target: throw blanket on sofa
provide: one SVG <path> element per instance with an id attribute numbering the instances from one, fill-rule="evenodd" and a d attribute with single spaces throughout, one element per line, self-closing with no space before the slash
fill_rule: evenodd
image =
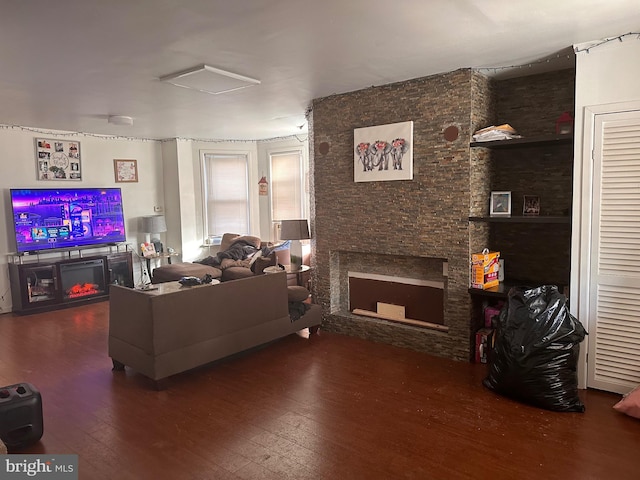
<path id="1" fill-rule="evenodd" d="M 307 304 L 299 301 L 293 302 L 290 301 L 288 304 L 288 309 L 291 322 L 293 322 L 301 318 L 311 307 Z"/>
<path id="2" fill-rule="evenodd" d="M 201 260 L 195 261 L 193 262 L 216 267 L 219 267 L 224 259 L 237 260 L 244 260 L 261 250 L 246 240 L 239 240 L 232 243 L 228 249 L 218 252 L 215 257 L 213 256 L 209 256 Z"/>

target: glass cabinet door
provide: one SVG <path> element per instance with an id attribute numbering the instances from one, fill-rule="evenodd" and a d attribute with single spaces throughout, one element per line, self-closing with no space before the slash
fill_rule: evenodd
<path id="1" fill-rule="evenodd" d="M 124 253 L 112 254 L 107 257 L 108 265 L 109 283 L 112 284 L 134 288 L 132 268 L 132 257 L 131 252 L 126 252 Z"/>
<path id="2" fill-rule="evenodd" d="M 33 266 L 23 266 L 21 275 L 27 304 L 31 304 L 40 302 L 44 302 L 57 299 L 57 286 L 56 265 L 35 265 Z"/>

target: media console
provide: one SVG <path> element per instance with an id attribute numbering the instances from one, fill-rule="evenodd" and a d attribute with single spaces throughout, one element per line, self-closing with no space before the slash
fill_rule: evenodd
<path id="1" fill-rule="evenodd" d="M 125 248 L 123 252 L 117 247 L 106 252 L 83 255 L 83 250 L 67 252 L 63 258 L 42 259 L 42 255 L 36 255 L 33 261 L 30 256 L 14 255 L 13 260 L 9 265 L 10 283 L 12 298 L 13 312 L 20 314 L 35 313 L 108 298 L 110 285 L 115 284 L 134 288 L 132 252 Z"/>

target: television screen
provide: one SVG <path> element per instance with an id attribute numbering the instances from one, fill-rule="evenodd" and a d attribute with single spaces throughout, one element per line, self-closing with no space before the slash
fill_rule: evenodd
<path id="1" fill-rule="evenodd" d="M 10 189 L 17 253 L 56 249 L 69 249 L 88 246 L 107 245 L 126 241 L 121 188 L 53 188 L 49 189 Z"/>

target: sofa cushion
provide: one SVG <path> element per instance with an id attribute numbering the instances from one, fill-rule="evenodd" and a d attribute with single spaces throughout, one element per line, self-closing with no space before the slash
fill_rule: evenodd
<path id="1" fill-rule="evenodd" d="M 226 281 L 235 280 L 254 276 L 254 274 L 249 268 L 245 267 L 240 267 L 232 266 L 223 270 L 221 280 Z"/>
<path id="2" fill-rule="evenodd" d="M 277 264 L 277 260 L 275 252 L 271 252 L 268 256 L 260 256 L 258 253 L 253 259 L 250 268 L 256 274 L 263 274 L 266 267 L 273 266 Z"/>
<path id="3" fill-rule="evenodd" d="M 230 233 L 225 233 L 222 238 L 220 244 L 219 251 L 224 251 L 228 250 L 231 245 L 237 241 L 243 240 L 258 249 L 261 248 L 261 240 L 259 237 L 248 235 L 242 235 Z"/>
<path id="4" fill-rule="evenodd" d="M 300 286 L 287 286 L 288 294 L 288 302 L 302 302 L 306 300 L 310 295 L 309 290 L 304 287 Z"/>
<path id="5" fill-rule="evenodd" d="M 222 275 L 222 271 L 215 267 L 196 263 L 184 262 L 182 263 L 175 263 L 168 265 L 164 265 L 153 270 L 152 275 L 152 283 L 161 283 L 181 280 L 180 279 L 185 276 L 194 276 L 200 278 L 204 277 L 207 274 L 211 275 L 214 279 L 219 279 Z"/>
<path id="6" fill-rule="evenodd" d="M 251 258 L 247 258 L 242 260 L 237 260 L 225 258 L 220 262 L 220 269 L 224 271 L 229 268 L 236 267 L 250 268 Z"/>
<path id="7" fill-rule="evenodd" d="M 219 251 L 223 251 L 227 250 L 230 246 L 234 239 L 240 236 L 239 234 L 231 233 L 225 233 L 222 238 L 221 241 L 219 248 Z"/>

